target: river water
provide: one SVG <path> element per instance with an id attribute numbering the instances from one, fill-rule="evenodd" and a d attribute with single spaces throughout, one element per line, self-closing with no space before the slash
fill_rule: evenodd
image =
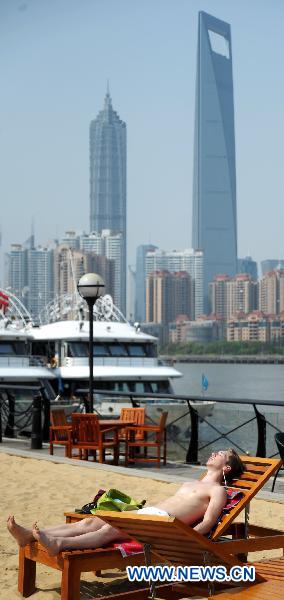
<path id="1" fill-rule="evenodd" d="M 186 395 L 202 396 L 201 384 L 202 374 L 206 375 L 209 383 L 208 390 L 204 393 L 204 397 L 209 396 L 215 398 L 263 400 L 271 400 L 271 407 L 257 406 L 260 412 L 264 414 L 267 420 L 266 447 L 268 456 L 275 454 L 277 450 L 274 438 L 277 429 L 284 432 L 284 365 L 261 365 L 241 364 L 183 363 L 177 362 L 174 367 L 183 374 L 182 378 L 173 380 L 174 393 Z M 210 425 L 217 428 L 221 433 L 225 433 L 255 417 L 253 405 L 215 403 L 212 416 L 199 423 L 199 448 L 205 446 L 199 453 L 199 457 L 203 462 L 211 451 L 233 445 L 241 453 L 256 454 L 257 442 L 257 426 L 256 419 L 252 420 L 241 428 L 229 435 L 229 440 L 222 438 L 214 442 L 219 435 Z M 190 439 L 190 431 L 189 429 L 182 445 L 186 448 Z M 181 447 L 175 458 L 182 458 L 184 451 Z M 273 401 L 283 402 L 283 406 L 273 407 Z M 173 446 L 170 442 L 171 452 Z M 214 443 L 207 446 L 208 442 Z"/>
<path id="2" fill-rule="evenodd" d="M 284 406 L 284 365 L 249 364 L 191 363 L 183 363 L 177 362 L 174 367 L 183 374 L 182 378 L 173 380 L 173 385 L 175 393 L 179 393 L 187 395 L 202 395 L 201 386 L 202 373 L 205 374 L 209 382 L 209 386 L 205 395 L 225 398 L 238 398 L 261 399 L 273 401 L 282 401 Z"/>

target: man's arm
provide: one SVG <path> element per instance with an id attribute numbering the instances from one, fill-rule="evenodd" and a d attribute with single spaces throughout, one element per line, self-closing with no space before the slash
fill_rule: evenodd
<path id="1" fill-rule="evenodd" d="M 222 487 L 213 488 L 210 499 L 209 504 L 204 515 L 203 520 L 193 528 L 201 534 L 207 534 L 216 523 L 219 516 L 222 510 L 226 504 L 227 499 L 227 495 L 226 490 Z"/>

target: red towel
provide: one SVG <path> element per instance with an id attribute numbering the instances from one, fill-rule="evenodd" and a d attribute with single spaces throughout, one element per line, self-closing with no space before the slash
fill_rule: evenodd
<path id="1" fill-rule="evenodd" d="M 143 552 L 143 545 L 134 539 L 131 540 L 126 542 L 122 542 L 113 544 L 113 547 L 119 549 L 123 557 L 125 557 Z"/>

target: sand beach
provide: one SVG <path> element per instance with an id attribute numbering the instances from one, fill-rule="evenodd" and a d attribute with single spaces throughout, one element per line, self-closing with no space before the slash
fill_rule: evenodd
<path id="1" fill-rule="evenodd" d="M 9 514 L 14 514 L 17 521 L 29 527 L 36 519 L 41 527 L 64 522 L 64 511 L 73 510 L 92 500 L 98 489 L 118 488 L 139 500 L 146 498 L 148 504 L 153 504 L 173 492 L 179 487 L 177 483 L 170 483 L 156 480 L 153 472 L 153 479 L 118 473 L 114 469 L 110 470 L 97 469 L 95 464 L 89 469 L 79 465 L 63 464 L 31 458 L 26 458 L 0 453 L 1 509 L 0 546 L 0 600 L 20 600 L 17 590 L 18 546 L 6 529 L 6 519 Z M 82 600 L 109 594 L 115 589 L 122 592 L 125 588 L 125 576 L 118 571 L 114 571 L 96 579 L 93 574 L 83 574 Z M 284 502 L 254 499 L 251 504 L 250 521 L 255 524 L 282 529 L 284 520 Z M 40 565 L 37 568 L 37 592 L 31 597 L 35 600 L 60 600 L 60 572 Z M 279 555 L 281 551 L 275 551 L 273 555 Z"/>

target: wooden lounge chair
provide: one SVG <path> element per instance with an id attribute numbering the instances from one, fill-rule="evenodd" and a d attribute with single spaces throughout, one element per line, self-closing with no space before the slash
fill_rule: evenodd
<path id="1" fill-rule="evenodd" d="M 222 540 L 213 542 L 179 520 L 174 517 L 163 517 L 129 513 L 119 513 L 98 511 L 98 516 L 116 528 L 120 529 L 143 544 L 151 563 L 169 563 L 175 566 L 225 566 L 228 574 L 232 567 L 239 566 L 255 566 L 255 583 L 262 583 L 272 579 L 284 582 L 284 557 L 270 561 L 270 566 L 267 562 L 243 562 L 239 556 L 250 552 L 284 548 L 284 532 L 270 530 L 273 535 L 237 540 Z M 188 591 L 188 584 L 175 586 L 170 583 L 163 586 L 158 586 L 157 593 L 158 598 L 179 598 L 181 590 Z M 142 590 L 130 592 L 126 597 L 130 600 L 141 600 L 149 598 L 149 589 L 144 588 L 144 596 Z M 238 585 L 247 586 L 253 583 L 247 582 L 235 583 L 231 581 L 216 585 L 221 591 L 225 587 Z M 201 592 L 210 587 L 212 594 L 213 585 L 206 582 L 200 582 L 194 589 Z M 259 600 L 263 600 L 267 598 L 262 588 L 262 593 L 258 596 Z M 119 600 L 122 595 L 112 595 L 112 600 Z M 192 581 L 189 585 L 192 594 Z M 219 600 L 223 599 L 223 594 Z"/>
<path id="2" fill-rule="evenodd" d="M 123 558 L 118 549 L 110 548 L 80 551 L 65 551 L 54 557 L 50 557 L 42 546 L 36 542 L 19 549 L 19 570 L 18 589 L 25 598 L 35 592 L 36 562 L 40 563 L 62 571 L 61 600 L 79 600 L 80 577 L 81 572 L 98 571 L 110 568 L 124 568 L 128 565 L 135 564 L 144 564 L 144 557 L 143 553 Z M 280 461 L 275 459 L 263 459 L 243 456 L 242 459 L 246 466 L 246 470 L 240 479 L 233 482 L 236 488 L 244 490 L 244 497 L 221 521 L 214 531 L 212 539 L 216 540 L 225 533 L 235 537 L 244 534 L 243 527 L 238 524 L 234 527 L 231 523 L 234 519 L 278 468 Z M 252 525 L 249 530 L 254 537 L 258 535 L 275 536 L 275 531 L 257 527 Z M 65 513 L 68 522 L 73 522 L 87 516 L 76 513 Z M 273 568 L 267 567 L 266 562 L 258 567 L 260 575 L 262 570 Z M 195 535 L 200 535 L 191 528 L 186 528 Z M 102 518 L 108 513 L 101 513 Z M 114 513 L 117 515 L 121 514 L 125 517 L 123 513 Z M 208 542 L 203 536 L 199 537 Z M 239 554 L 244 551 L 239 549 Z"/>

